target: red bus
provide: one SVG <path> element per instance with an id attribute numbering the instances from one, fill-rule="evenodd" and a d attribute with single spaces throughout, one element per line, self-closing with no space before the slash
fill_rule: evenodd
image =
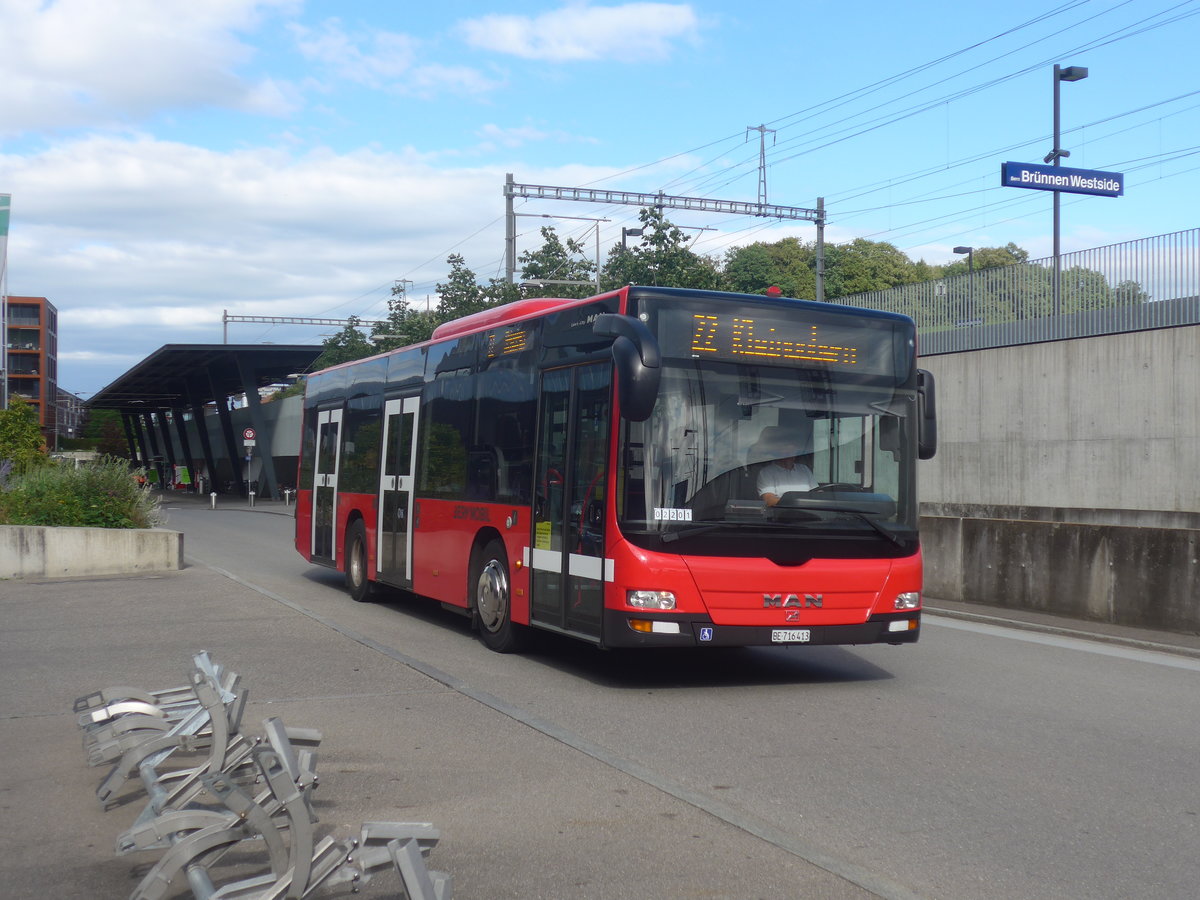
<path id="1" fill-rule="evenodd" d="M 500 652 L 519 650 L 534 627 L 574 637 L 603 648 L 906 643 L 919 639 L 922 571 L 917 525 L 916 461 L 934 455 L 936 441 L 932 378 L 916 366 L 916 326 L 902 315 L 778 297 L 632 286 L 587 299 L 526 299 L 442 324 L 428 342 L 317 372 L 307 379 L 296 518 L 296 549 L 309 561 L 344 571 L 350 596 L 364 601 L 382 584 L 427 597 L 471 616 L 485 645 Z"/>

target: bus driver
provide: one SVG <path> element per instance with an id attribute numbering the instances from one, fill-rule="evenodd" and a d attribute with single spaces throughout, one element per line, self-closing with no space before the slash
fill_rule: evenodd
<path id="1" fill-rule="evenodd" d="M 811 452 L 811 441 L 798 438 L 794 435 L 789 437 L 785 429 L 774 426 L 765 429 L 757 445 L 773 461 L 762 467 L 757 476 L 756 488 L 760 497 L 770 507 L 775 506 L 787 491 L 809 491 L 818 486 L 811 468 L 802 461 L 803 456 Z"/>

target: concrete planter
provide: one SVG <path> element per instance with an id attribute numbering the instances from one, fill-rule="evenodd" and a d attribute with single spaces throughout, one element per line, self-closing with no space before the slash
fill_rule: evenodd
<path id="1" fill-rule="evenodd" d="M 119 529 L 64 527 L 8 526 L 0 526 L 0 578 L 64 577 L 170 571 L 183 569 L 183 533 L 157 529 Z"/>

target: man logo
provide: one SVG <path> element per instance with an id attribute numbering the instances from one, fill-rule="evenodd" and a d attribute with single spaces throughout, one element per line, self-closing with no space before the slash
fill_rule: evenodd
<path id="1" fill-rule="evenodd" d="M 780 594 L 767 594 L 763 593 L 764 608 L 823 608 L 823 594 L 803 594 L 803 599 L 797 594 L 789 594 L 785 596 Z"/>

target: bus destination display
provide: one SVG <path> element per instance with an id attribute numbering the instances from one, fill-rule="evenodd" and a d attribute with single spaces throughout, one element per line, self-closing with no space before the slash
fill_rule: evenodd
<path id="1" fill-rule="evenodd" d="M 719 316 L 707 314 L 693 314 L 692 355 L 725 353 L 733 357 L 755 357 L 769 361 L 799 361 L 822 362 L 853 366 L 858 365 L 858 348 L 854 346 L 839 346 L 823 342 L 816 324 L 782 331 L 776 326 L 759 322 L 756 318 L 742 315 L 730 316 L 726 322 Z"/>
<path id="2" fill-rule="evenodd" d="M 824 368 L 873 375 L 896 376 L 893 322 L 858 319 L 842 322 L 836 316 L 803 310 L 786 311 L 744 304 L 725 311 L 698 307 L 659 309 L 659 342 L 665 355 L 673 357 L 785 366 L 817 364 Z"/>

